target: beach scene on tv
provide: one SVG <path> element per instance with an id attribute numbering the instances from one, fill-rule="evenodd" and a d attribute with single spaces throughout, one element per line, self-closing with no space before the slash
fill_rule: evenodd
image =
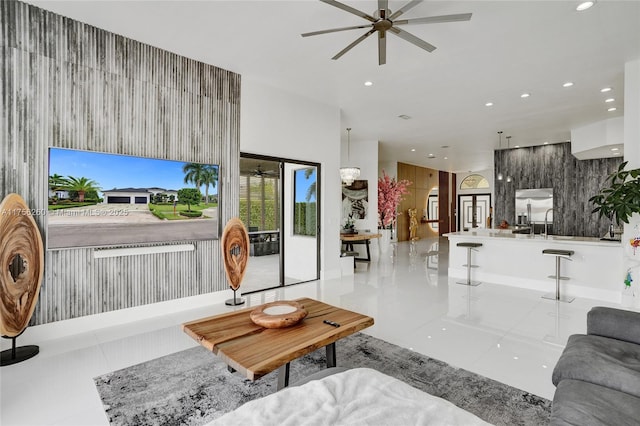
<path id="1" fill-rule="evenodd" d="M 49 148 L 49 160 L 47 230 L 47 248 L 52 249 L 82 247 L 116 247 L 136 244 L 214 239 L 219 237 L 218 216 L 218 177 L 219 167 L 215 165 L 57 148 Z"/>

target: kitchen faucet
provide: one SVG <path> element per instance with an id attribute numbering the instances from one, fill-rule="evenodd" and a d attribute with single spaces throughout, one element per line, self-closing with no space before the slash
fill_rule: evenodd
<path id="1" fill-rule="evenodd" d="M 545 238 L 549 237 L 548 236 L 548 229 L 547 231 L 548 223 L 548 213 L 551 211 L 553 211 L 553 208 L 550 208 L 546 210 L 545 215 L 544 226 L 544 230 Z"/>

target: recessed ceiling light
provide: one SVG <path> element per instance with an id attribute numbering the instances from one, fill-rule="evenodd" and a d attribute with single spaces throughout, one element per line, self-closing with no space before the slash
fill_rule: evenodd
<path id="1" fill-rule="evenodd" d="M 573 86 L 574 83 L 572 82 L 567 82 L 563 84 L 563 87 L 569 87 Z"/>
<path id="2" fill-rule="evenodd" d="M 585 1 L 578 4 L 578 6 L 576 8 L 577 11 L 583 11 L 588 9 L 592 7 L 595 3 L 595 1 Z"/>
<path id="3" fill-rule="evenodd" d="M 602 88 L 600 91 L 603 93 L 611 91 L 613 89 L 610 87 L 604 87 L 606 88 Z"/>
<path id="4" fill-rule="evenodd" d="M 621 154 L 618 152 L 616 152 L 612 155 L 617 156 Z"/>
<path id="5" fill-rule="evenodd" d="M 411 152 L 415 152 L 416 151 L 415 147 L 414 149 L 411 149 Z"/>
<path id="6" fill-rule="evenodd" d="M 444 160 L 448 160 L 448 157 L 444 157 Z"/>
<path id="7" fill-rule="evenodd" d="M 550 143 L 547 141 L 546 141 L 542 144 L 547 145 Z"/>
<path id="8" fill-rule="evenodd" d="M 607 103 L 613 102 L 616 100 L 613 98 L 609 98 L 604 101 Z"/>
<path id="9" fill-rule="evenodd" d="M 489 102 L 485 103 L 485 106 L 489 107 L 494 105 L 493 102 Z"/>
<path id="10" fill-rule="evenodd" d="M 521 93 L 521 98 L 526 98 L 530 97 L 530 93 L 523 93 L 522 95 Z"/>
<path id="11" fill-rule="evenodd" d="M 411 119 L 411 117 L 407 115 L 403 114 L 399 115 L 398 117 L 402 119 L 407 120 Z"/>
<path id="12" fill-rule="evenodd" d="M 619 148 L 611 148 L 611 151 L 619 151 Z"/>
<path id="13" fill-rule="evenodd" d="M 520 146 L 519 145 L 515 145 L 515 148 L 520 148 Z"/>
<path id="14" fill-rule="evenodd" d="M 610 112 L 616 111 L 618 109 L 615 107 L 610 107 L 612 108 L 608 108 L 607 111 Z"/>
<path id="15" fill-rule="evenodd" d="M 365 81 L 364 84 L 364 85 L 368 87 L 373 85 L 373 82 L 369 81 Z"/>

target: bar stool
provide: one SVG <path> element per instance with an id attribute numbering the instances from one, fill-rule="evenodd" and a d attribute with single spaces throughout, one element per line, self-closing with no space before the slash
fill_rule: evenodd
<path id="1" fill-rule="evenodd" d="M 541 252 L 544 255 L 556 256 L 556 271 L 555 275 L 549 275 L 548 278 L 555 278 L 556 282 L 556 289 L 555 293 L 549 293 L 542 296 L 542 298 L 570 303 L 574 300 L 574 297 L 560 296 L 560 280 L 569 280 L 569 278 L 561 276 L 560 269 L 560 262 L 562 258 L 572 261 L 571 257 L 575 252 L 571 250 L 551 249 L 545 249 Z"/>
<path id="2" fill-rule="evenodd" d="M 459 281 L 455 283 L 460 284 L 472 286 L 476 286 L 480 284 L 480 282 L 471 282 L 471 268 L 477 268 L 479 265 L 471 265 L 471 250 L 478 251 L 477 248 L 482 246 L 482 243 L 468 242 L 461 242 L 456 244 L 457 246 L 467 248 L 467 264 L 463 265 L 467 267 L 467 277 L 466 281 Z"/>

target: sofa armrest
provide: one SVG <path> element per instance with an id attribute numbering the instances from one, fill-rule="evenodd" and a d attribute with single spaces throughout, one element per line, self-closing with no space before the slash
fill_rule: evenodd
<path id="1" fill-rule="evenodd" d="M 640 344 L 640 312 L 636 312 L 606 307 L 594 307 L 588 312 L 587 319 L 587 334 L 602 336 L 633 343 Z"/>

